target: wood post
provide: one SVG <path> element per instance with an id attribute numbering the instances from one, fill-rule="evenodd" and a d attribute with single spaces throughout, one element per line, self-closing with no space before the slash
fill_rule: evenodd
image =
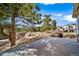
<path id="1" fill-rule="evenodd" d="M 79 42 L 79 14 L 77 17 L 77 42 Z"/>

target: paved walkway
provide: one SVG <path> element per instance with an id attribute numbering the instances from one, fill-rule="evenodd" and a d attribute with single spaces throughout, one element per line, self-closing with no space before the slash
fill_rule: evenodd
<path id="1" fill-rule="evenodd" d="M 10 49 L 2 53 L 0 53 L 1 56 L 64 56 L 62 55 L 67 56 L 76 56 L 74 55 L 78 56 L 79 54 L 79 46 L 76 41 L 75 41 L 71 39 L 60 38 L 50 37 L 46 37 L 48 38 L 44 38 L 36 41 L 32 43 L 27 45 L 25 44 L 18 45 L 17 47 Z"/>

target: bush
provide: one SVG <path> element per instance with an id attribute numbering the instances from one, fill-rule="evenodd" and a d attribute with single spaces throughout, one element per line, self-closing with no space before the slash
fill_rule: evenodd
<path id="1" fill-rule="evenodd" d="M 62 37 L 61 38 L 63 37 L 63 33 L 58 33 L 58 37 Z"/>
<path id="2" fill-rule="evenodd" d="M 68 34 L 63 37 L 68 37 L 72 39 L 72 38 L 76 38 L 76 35 L 72 34 Z"/>

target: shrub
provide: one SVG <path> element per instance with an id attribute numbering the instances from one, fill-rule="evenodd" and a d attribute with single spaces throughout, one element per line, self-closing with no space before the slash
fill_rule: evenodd
<path id="1" fill-rule="evenodd" d="M 63 37 L 68 37 L 72 39 L 72 38 L 76 38 L 76 35 L 74 34 L 68 34 Z"/>

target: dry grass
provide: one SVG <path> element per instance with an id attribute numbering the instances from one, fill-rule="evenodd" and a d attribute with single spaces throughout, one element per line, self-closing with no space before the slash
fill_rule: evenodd
<path id="1" fill-rule="evenodd" d="M 40 34 L 35 33 L 35 35 L 28 37 L 30 36 L 26 37 L 28 38 L 24 37 L 24 34 L 20 35 L 19 39 L 16 40 L 16 44 L 15 47 L 20 44 L 24 44 L 24 43 L 28 44 L 32 42 L 42 38 L 46 37 L 48 36 L 44 33 L 40 33 Z M 2 45 L 1 44 L 0 51 L 0 52 L 3 51 L 5 51 L 11 48 L 10 45 L 10 41 L 9 43 Z M 7 49 L 7 47 L 8 47 L 8 48 Z"/>
<path id="2" fill-rule="evenodd" d="M 63 33 L 65 38 L 67 37 L 72 39 L 75 38 L 76 38 L 76 33 L 70 32 L 65 32 Z"/>
<path id="3" fill-rule="evenodd" d="M 64 32 L 63 35 L 64 38 L 72 38 L 70 39 L 76 38 L 76 33 L 70 32 Z M 58 37 L 58 33 L 51 33 L 51 35 L 50 36 L 54 37 Z"/>

